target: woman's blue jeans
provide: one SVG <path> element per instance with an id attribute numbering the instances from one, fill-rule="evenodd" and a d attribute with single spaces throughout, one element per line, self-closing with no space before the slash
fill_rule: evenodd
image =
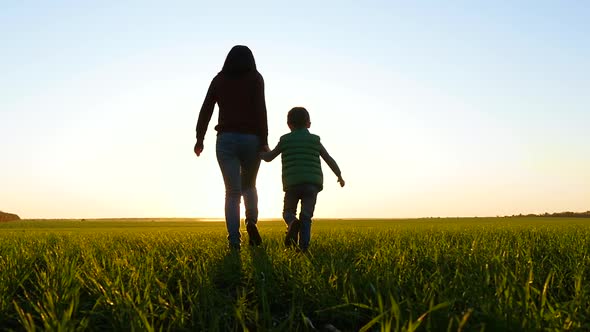
<path id="1" fill-rule="evenodd" d="M 228 233 L 228 239 L 231 245 L 240 245 L 240 200 L 242 195 L 244 199 L 246 223 L 251 223 L 256 224 L 258 217 L 258 198 L 256 188 L 256 179 L 260 164 L 260 159 L 258 155 L 260 148 L 260 140 L 258 136 L 251 134 L 247 134 L 226 132 L 222 132 L 217 135 L 216 152 L 217 158 L 223 177 L 225 185 L 225 216 Z"/>

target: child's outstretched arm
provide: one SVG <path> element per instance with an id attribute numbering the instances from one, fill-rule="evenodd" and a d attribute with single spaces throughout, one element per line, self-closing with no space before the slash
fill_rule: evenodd
<path id="1" fill-rule="evenodd" d="M 341 172 L 336 162 L 329 154 L 323 145 L 321 145 L 320 151 L 320 155 L 325 162 L 327 163 L 330 168 L 338 178 L 338 181 L 342 188 L 346 184 L 341 175 Z"/>
<path id="2" fill-rule="evenodd" d="M 273 150 L 266 152 L 261 152 L 259 153 L 259 157 L 263 160 L 267 162 L 269 162 L 276 158 L 281 152 L 281 145 L 279 141 L 279 143 Z"/>

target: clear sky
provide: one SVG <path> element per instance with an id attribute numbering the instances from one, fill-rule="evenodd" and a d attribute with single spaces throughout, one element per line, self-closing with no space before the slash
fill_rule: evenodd
<path id="1" fill-rule="evenodd" d="M 0 5 L 0 209 L 28 218 L 154 217 L 223 217 L 224 188 L 214 151 L 216 110 L 207 133 L 204 153 L 198 158 L 192 153 L 197 116 L 207 88 L 233 44 L 249 45 L 265 80 L 271 149 L 287 130 L 286 113 L 293 106 L 305 106 L 311 114 L 312 128 L 341 167 L 347 186 L 341 189 L 329 168 L 324 164 L 325 190 L 319 194 L 316 217 L 366 217 L 489 216 L 528 213 L 590 210 L 590 3 L 583 1 L 282 1 L 3 1 Z M 279 159 L 261 166 L 258 181 L 261 217 L 281 217 L 282 201 Z"/>

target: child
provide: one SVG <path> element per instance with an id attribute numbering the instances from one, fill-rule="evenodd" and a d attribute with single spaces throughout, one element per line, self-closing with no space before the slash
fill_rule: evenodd
<path id="1" fill-rule="evenodd" d="M 309 247 L 311 234 L 311 223 L 318 193 L 323 189 L 323 176 L 321 168 L 320 155 L 338 178 L 339 183 L 342 187 L 346 184 L 341 175 L 339 167 L 320 142 L 319 136 L 309 133 L 308 129 L 311 125 L 309 113 L 302 107 L 295 107 L 288 112 L 287 123 L 292 133 L 283 135 L 274 150 L 260 154 L 261 159 L 269 162 L 282 153 L 282 176 L 283 188 L 285 192 L 284 201 L 283 216 L 288 228 L 285 240 L 287 246 L 296 245 L 299 237 L 299 246 L 302 251 L 306 251 Z M 301 208 L 298 220 L 296 215 L 299 200 L 301 200 Z"/>

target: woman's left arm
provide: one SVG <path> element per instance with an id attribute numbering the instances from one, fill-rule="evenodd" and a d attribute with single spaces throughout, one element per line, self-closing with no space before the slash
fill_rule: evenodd
<path id="1" fill-rule="evenodd" d="M 196 128 L 196 134 L 197 142 L 195 146 L 195 154 L 198 146 L 202 152 L 203 147 L 203 143 L 207 128 L 213 113 L 216 101 L 215 96 L 215 79 L 213 79 L 210 85 L 202 105 L 199 115 Z M 201 153 L 197 153 L 198 156 Z"/>

